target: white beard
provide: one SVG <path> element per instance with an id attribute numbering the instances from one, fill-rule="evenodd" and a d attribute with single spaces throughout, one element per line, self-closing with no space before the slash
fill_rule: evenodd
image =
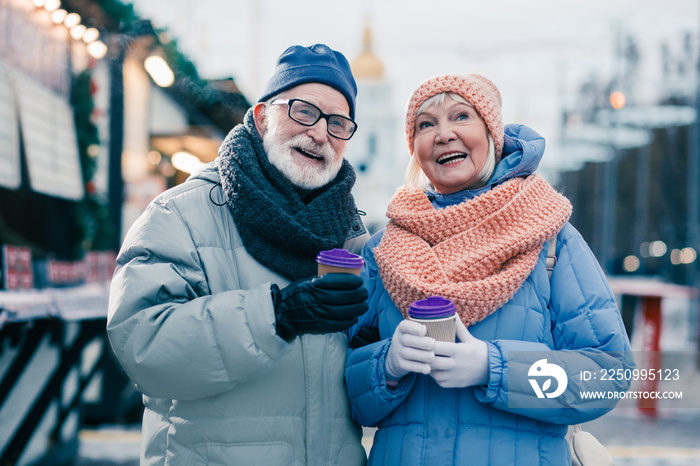
<path id="1" fill-rule="evenodd" d="M 279 126 L 273 117 L 269 122 L 268 130 L 262 141 L 269 160 L 292 184 L 305 189 L 317 189 L 331 182 L 336 176 L 341 168 L 343 159 L 336 152 L 328 142 L 321 146 L 317 145 L 306 135 L 300 134 L 291 139 L 283 140 L 278 133 Z M 321 156 L 325 159 L 318 165 L 312 162 L 306 163 L 297 160 L 292 154 L 296 147 Z"/>

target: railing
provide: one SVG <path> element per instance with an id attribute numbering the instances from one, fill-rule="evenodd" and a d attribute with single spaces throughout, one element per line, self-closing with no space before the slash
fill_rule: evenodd
<path id="1" fill-rule="evenodd" d="M 653 278 L 617 278 L 613 277 L 609 279 L 612 290 L 619 298 L 622 317 L 631 340 L 637 314 L 640 314 L 643 331 L 641 345 L 641 350 L 649 355 L 649 360 L 640 362 L 647 366 L 639 368 L 657 371 L 662 368 L 662 353 L 666 348 L 662 348 L 662 303 L 664 299 L 683 299 L 694 303 L 698 298 L 700 292 L 697 288 L 662 282 Z M 657 398 L 639 399 L 638 404 L 641 413 L 653 417 L 658 416 Z M 660 384 L 658 377 L 646 381 L 641 390 L 649 392 L 655 392 Z M 696 352 L 698 341 L 694 341 Z"/>
<path id="2" fill-rule="evenodd" d="M 78 449 L 78 432 L 82 424 L 84 409 L 83 395 L 90 384 L 102 370 L 111 353 L 105 330 L 107 312 L 108 284 L 96 283 L 77 287 L 18 291 L 0 291 L 0 465 L 45 464 L 57 464 L 70 463 Z"/>

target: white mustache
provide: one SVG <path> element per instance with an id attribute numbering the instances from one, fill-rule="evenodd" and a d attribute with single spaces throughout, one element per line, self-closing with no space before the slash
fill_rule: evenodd
<path id="1" fill-rule="evenodd" d="M 315 143 L 312 139 L 305 135 L 299 134 L 287 142 L 287 147 L 297 147 L 306 151 L 322 157 L 326 160 L 334 160 L 337 155 L 336 151 L 334 150 L 329 142 L 319 145 Z"/>

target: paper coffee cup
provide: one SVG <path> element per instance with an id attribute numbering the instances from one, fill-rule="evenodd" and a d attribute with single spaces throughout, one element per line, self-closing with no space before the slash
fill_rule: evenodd
<path id="1" fill-rule="evenodd" d="M 408 314 L 408 319 L 425 325 L 427 329 L 426 335 L 440 341 L 455 342 L 456 328 L 456 308 L 453 302 L 441 296 L 432 296 L 425 299 L 414 302 L 410 304 Z"/>
<path id="2" fill-rule="evenodd" d="M 344 249 L 331 249 L 333 250 L 321 251 L 316 258 L 318 265 L 318 275 L 321 276 L 327 273 L 350 273 L 359 276 L 364 263 L 363 258 Z"/>

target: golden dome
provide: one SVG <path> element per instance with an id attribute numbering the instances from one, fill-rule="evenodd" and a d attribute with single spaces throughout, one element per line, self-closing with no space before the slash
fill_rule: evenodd
<path id="1" fill-rule="evenodd" d="M 384 66 L 380 59 L 376 56 L 372 50 L 372 35 L 368 26 L 363 33 L 363 50 L 358 57 L 353 60 L 351 64 L 352 71 L 356 79 L 382 79 L 384 76 Z"/>

